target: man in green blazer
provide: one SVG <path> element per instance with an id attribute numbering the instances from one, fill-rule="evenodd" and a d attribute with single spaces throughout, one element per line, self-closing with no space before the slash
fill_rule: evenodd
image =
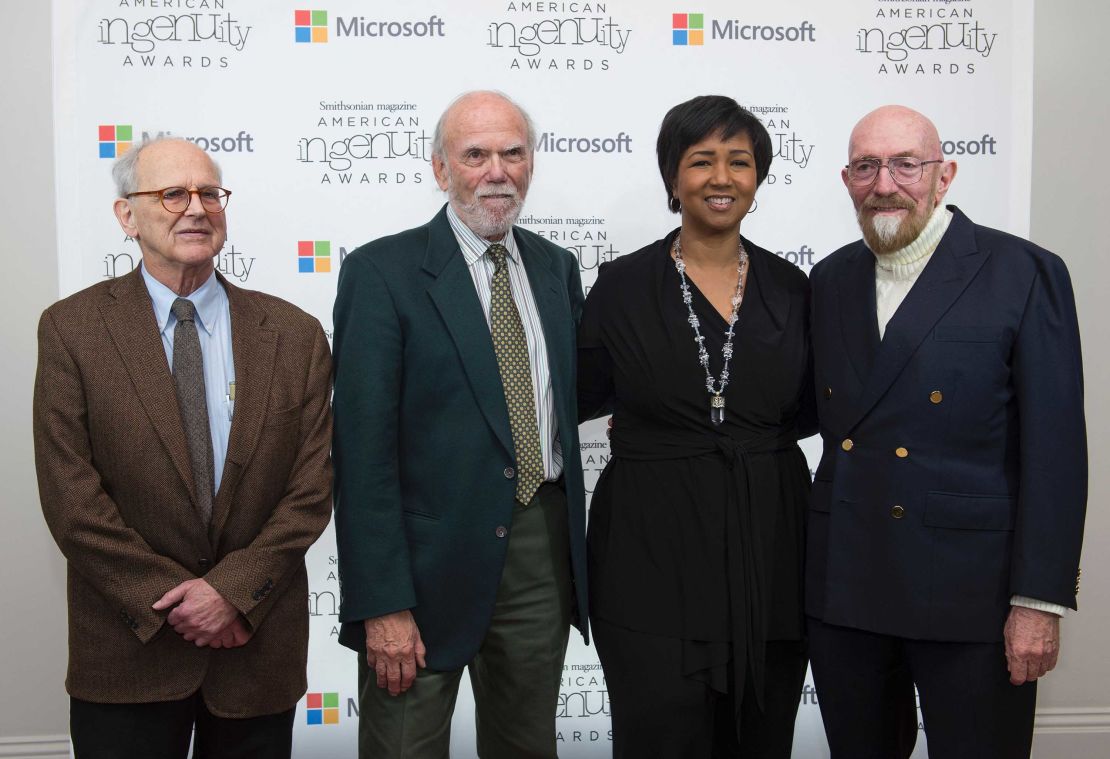
<path id="1" fill-rule="evenodd" d="M 476 704 L 478 752 L 482 757 L 556 757 L 554 717 L 570 623 L 586 634 L 585 513 L 575 402 L 575 327 L 584 301 L 577 262 L 569 252 L 514 225 L 525 197 L 533 170 L 534 130 L 525 112 L 500 93 L 474 92 L 459 97 L 441 116 L 434 135 L 433 170 L 450 202 L 426 225 L 371 242 L 350 254 L 341 270 L 335 310 L 335 509 L 341 585 L 341 642 L 359 653 L 361 757 L 444 757 L 448 755 L 451 717 L 463 668 L 468 666 Z"/>

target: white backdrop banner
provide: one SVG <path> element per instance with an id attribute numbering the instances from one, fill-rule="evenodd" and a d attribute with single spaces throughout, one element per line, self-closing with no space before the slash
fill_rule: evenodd
<path id="1" fill-rule="evenodd" d="M 539 133 L 534 180 L 520 224 L 574 252 L 588 291 L 599 265 L 660 238 L 679 222 L 667 210 L 653 150 L 659 124 L 668 108 L 698 94 L 729 94 L 761 118 L 772 138 L 775 156 L 756 211 L 744 221 L 744 234 L 807 271 L 818 259 L 859 235 L 840 175 L 851 127 L 864 113 L 884 103 L 900 102 L 931 115 L 960 171 L 948 197 L 981 223 L 1026 235 L 1029 222 L 1033 0 L 779 0 L 671 2 L 640 0 L 522 2 L 499 0 L 381 2 L 366 0 L 53 0 L 54 86 L 59 258 L 62 296 L 133 269 L 141 259 L 137 245 L 121 232 L 112 214 L 111 159 L 146 137 L 169 133 L 191 140 L 218 160 L 230 190 L 228 241 L 216 264 L 231 282 L 289 299 L 317 317 L 330 337 L 337 273 L 347 253 L 366 241 L 426 222 L 444 201 L 429 164 L 432 130 L 440 112 L 460 91 L 502 89 L 531 112 Z M 358 713 L 354 654 L 336 644 L 338 595 L 334 536 L 330 529 L 309 552 L 311 633 L 308 694 L 298 707 L 294 750 L 297 757 L 355 757 Z M 556 721 L 561 757 L 610 756 L 609 703 L 605 680 L 593 650 L 572 639 Z M 795 757 L 827 757 L 815 693 L 807 679 L 796 728 Z M 583 426 L 581 455 L 590 489 L 610 456 L 601 422 Z M 464 684 L 451 737 L 454 756 L 474 756 L 472 702 Z M 815 465 L 818 448 L 810 441 L 805 449 Z"/>

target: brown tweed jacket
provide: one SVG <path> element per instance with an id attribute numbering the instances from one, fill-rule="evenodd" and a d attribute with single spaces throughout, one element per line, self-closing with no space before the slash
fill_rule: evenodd
<path id="1" fill-rule="evenodd" d="M 195 506 L 190 461 L 171 376 L 149 296 L 139 270 L 122 278 L 95 285 L 49 307 L 40 319 L 38 368 L 34 396 L 34 439 L 41 504 L 51 532 L 68 561 L 69 643 L 68 693 L 80 699 L 105 703 L 131 703 L 181 699 L 201 689 L 210 711 L 223 717 L 250 717 L 292 709 L 305 691 L 308 630 L 305 552 L 327 525 L 331 510 L 330 351 L 320 323 L 292 305 L 265 294 L 238 289 L 220 278 L 229 298 L 237 392 L 224 472 L 207 531 Z M 198 648 L 178 635 L 151 606 L 170 588 L 200 575 L 238 609 L 253 635 L 247 645 L 233 649 Z"/>

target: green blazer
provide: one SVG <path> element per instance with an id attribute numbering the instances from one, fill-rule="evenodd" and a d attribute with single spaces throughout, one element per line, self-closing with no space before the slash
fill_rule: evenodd
<path id="1" fill-rule="evenodd" d="M 443 207 L 429 224 L 365 244 L 347 257 L 340 272 L 334 315 L 335 513 L 341 595 L 341 643 L 359 652 L 365 648 L 363 620 L 411 608 L 427 649 L 427 666 L 436 670 L 459 669 L 477 653 L 491 619 L 508 541 L 499 527 L 510 525 L 516 482 L 504 473 L 515 464 L 509 420 L 490 332 L 466 264 Z M 577 262 L 569 252 L 526 230 L 513 228 L 543 324 L 564 461 L 577 625 L 586 636 L 585 509 L 577 423 L 575 330 L 584 301 Z"/>

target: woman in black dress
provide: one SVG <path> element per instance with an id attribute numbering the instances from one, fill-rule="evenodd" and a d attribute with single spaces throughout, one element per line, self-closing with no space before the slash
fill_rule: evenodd
<path id="1" fill-rule="evenodd" d="M 681 212 L 682 226 L 655 243 L 603 266 L 586 302 L 579 333 L 579 407 L 583 420 L 613 412 L 612 457 L 594 489 L 588 539 L 592 625 L 611 700 L 615 758 L 790 757 L 795 718 L 806 667 L 802 601 L 803 517 L 811 478 L 797 439 L 813 430 L 799 422 L 810 402 L 807 277 L 795 267 L 740 236 L 740 225 L 772 163 L 771 141 L 762 123 L 730 98 L 704 95 L 670 109 L 661 126 L 656 152 L 671 211 Z"/>

